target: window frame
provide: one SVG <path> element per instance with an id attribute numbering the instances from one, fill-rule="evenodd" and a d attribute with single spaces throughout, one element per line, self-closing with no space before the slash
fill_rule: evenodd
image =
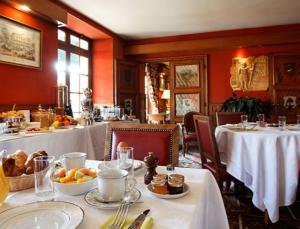
<path id="1" fill-rule="evenodd" d="M 57 31 L 57 41 L 58 43 L 57 48 L 57 52 L 58 54 L 58 49 L 60 49 L 66 52 L 66 66 L 67 68 L 65 72 L 66 72 L 66 84 L 68 87 L 68 101 L 70 105 L 71 103 L 70 98 L 71 93 L 70 88 L 70 74 L 71 74 L 68 68 L 70 65 L 70 59 L 71 53 L 78 55 L 81 56 L 87 57 L 89 61 L 88 66 L 88 86 L 89 88 L 93 88 L 93 73 L 92 69 L 93 69 L 92 57 L 93 53 L 92 46 L 93 45 L 92 40 L 88 38 L 83 35 L 66 28 L 58 28 Z M 79 46 L 72 45 L 70 42 L 70 37 L 71 35 L 75 36 L 88 42 L 88 50 L 86 50 L 82 48 L 80 48 L 80 39 L 79 42 Z M 65 32 L 65 41 L 62 41 L 58 39 L 58 30 Z M 72 94 L 82 94 L 76 92 L 72 92 Z M 58 70 L 57 72 L 57 77 L 58 75 Z M 79 73 L 79 75 L 83 75 L 81 74 Z M 81 114 L 82 110 L 80 110 Z M 77 113 L 76 110 L 75 113 Z"/>

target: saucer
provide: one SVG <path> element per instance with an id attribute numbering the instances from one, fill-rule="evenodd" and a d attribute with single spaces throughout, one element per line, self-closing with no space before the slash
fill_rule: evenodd
<path id="1" fill-rule="evenodd" d="M 151 184 L 149 184 L 148 183 L 147 188 L 151 193 L 152 194 L 157 197 L 163 199 L 176 199 L 184 196 L 188 194 L 190 190 L 189 186 L 185 183 L 183 187 L 183 192 L 179 194 L 161 194 L 153 192 L 153 189 Z"/>
<path id="2" fill-rule="evenodd" d="M 129 193 L 129 197 L 125 199 L 125 198 L 122 200 L 114 202 L 110 202 L 102 201 L 99 197 L 99 193 L 98 188 L 97 188 L 90 191 L 85 195 L 84 199 L 88 205 L 89 204 L 91 206 L 102 209 L 114 209 L 120 207 L 121 204 L 125 202 L 129 203 L 127 204 L 132 204 L 139 200 L 141 196 L 141 192 L 137 189 L 135 188 Z"/>

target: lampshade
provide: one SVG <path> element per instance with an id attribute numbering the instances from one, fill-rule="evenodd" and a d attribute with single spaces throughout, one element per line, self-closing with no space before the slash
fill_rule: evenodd
<path id="1" fill-rule="evenodd" d="M 162 95 L 161 98 L 162 99 L 170 99 L 170 90 L 164 90 Z"/>

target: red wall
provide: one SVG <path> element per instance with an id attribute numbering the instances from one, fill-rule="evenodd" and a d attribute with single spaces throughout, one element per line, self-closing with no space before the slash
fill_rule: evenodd
<path id="1" fill-rule="evenodd" d="M 57 29 L 55 25 L 30 15 L 14 9 L 3 3 L 0 3 L 0 15 L 10 18 L 14 20 L 35 28 L 41 30 L 42 34 L 42 69 L 40 70 L 6 64 L 0 63 L 0 104 L 35 104 L 39 103 L 46 104 L 51 104 L 55 103 L 54 88 L 56 85 L 56 75 L 55 64 L 57 57 Z"/>
<path id="2" fill-rule="evenodd" d="M 95 40 L 93 43 L 93 99 L 94 103 L 99 104 L 113 104 L 113 39 L 107 39 L 103 40 Z"/>
<path id="3" fill-rule="evenodd" d="M 168 52 L 156 53 L 137 55 L 129 58 L 135 60 L 145 62 L 149 60 L 162 59 L 166 61 L 171 58 L 189 57 L 193 57 L 201 55 L 206 55 L 208 58 L 208 83 L 209 103 L 221 103 L 231 96 L 233 92 L 230 85 L 230 68 L 232 63 L 232 59 L 236 57 L 243 57 L 264 55 L 286 53 L 300 53 L 300 44 L 299 44 L 287 45 L 265 46 L 249 48 L 227 48 L 211 50 L 190 50 L 174 52 Z M 233 30 L 213 32 L 196 34 L 165 37 L 127 41 L 126 46 L 134 45 L 151 44 L 162 44 L 170 42 L 178 42 L 179 47 L 181 41 L 188 41 L 213 38 L 222 38 L 236 36 L 242 37 L 246 35 L 264 34 L 273 33 L 300 31 L 300 24 L 293 25 L 285 25 L 269 27 Z M 270 95 L 269 91 L 261 91 L 247 92 L 237 91 L 236 93 L 240 96 L 250 96 L 259 97 L 263 100 L 269 100 L 271 95 Z"/>
<path id="4" fill-rule="evenodd" d="M 230 68 L 232 63 L 232 59 L 236 57 L 243 57 L 265 55 L 281 53 L 291 53 L 300 52 L 300 44 L 296 45 L 271 46 L 253 48 L 237 49 L 225 49 L 212 51 L 208 53 L 208 59 L 209 66 L 208 70 L 209 82 L 209 99 L 210 103 L 221 103 L 225 100 L 232 95 L 232 90 L 229 82 L 230 76 Z M 248 92 L 237 91 L 238 96 L 250 96 L 259 97 L 263 100 L 267 100 L 270 99 L 270 94 L 268 91 Z"/>

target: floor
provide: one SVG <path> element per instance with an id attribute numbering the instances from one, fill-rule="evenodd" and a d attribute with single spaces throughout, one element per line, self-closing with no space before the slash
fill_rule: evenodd
<path id="1" fill-rule="evenodd" d="M 231 229 L 238 229 L 242 228 L 247 229 L 258 229 L 262 228 L 279 229 L 300 229 L 300 197 L 298 198 L 299 200 L 293 205 L 290 208 L 298 220 L 292 218 L 288 208 L 284 207 L 280 208 L 280 219 L 277 223 L 273 224 L 271 222 L 265 223 L 264 217 L 264 213 L 262 212 L 253 205 L 251 199 L 251 191 L 247 190 L 245 198 L 236 197 L 231 195 L 232 196 L 223 196 L 225 206 Z M 179 166 L 182 167 L 201 168 L 201 162 L 199 153 L 196 147 L 191 147 L 189 152 L 184 158 L 180 150 L 179 162 Z"/>

